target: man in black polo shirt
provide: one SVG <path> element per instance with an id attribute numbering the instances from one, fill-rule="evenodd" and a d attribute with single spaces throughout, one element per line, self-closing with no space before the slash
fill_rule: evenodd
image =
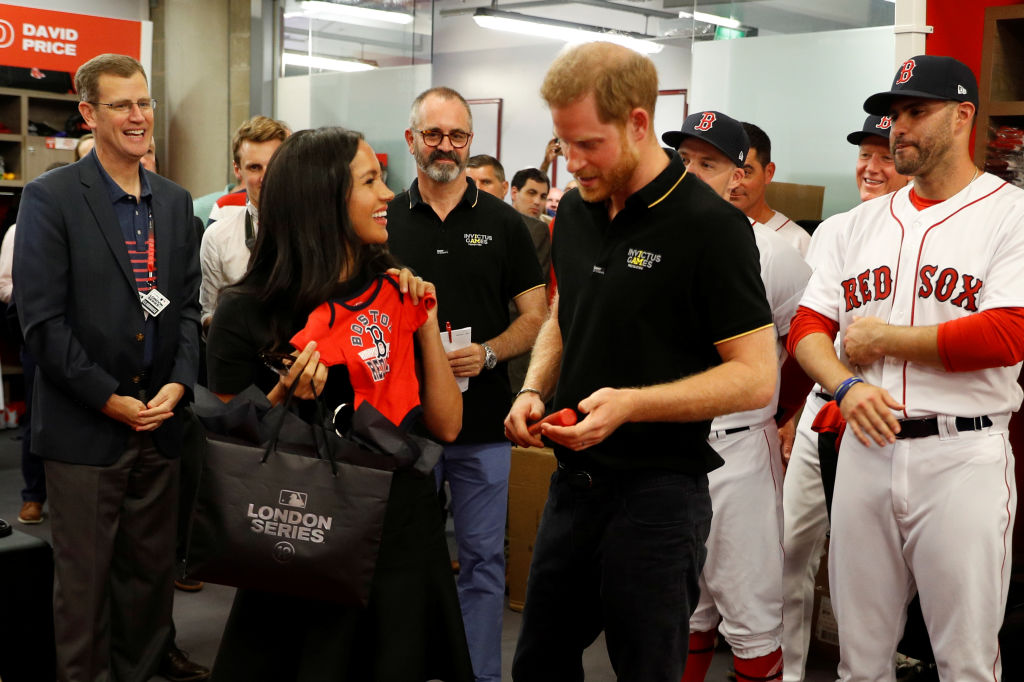
<path id="1" fill-rule="evenodd" d="M 504 542 L 510 448 L 502 433 L 502 421 L 511 397 L 505 361 L 530 350 L 547 311 L 544 283 L 530 237 L 516 210 L 475 186 L 465 173 L 472 133 L 472 115 L 463 97 L 450 88 L 433 88 L 419 95 L 412 106 L 406 140 L 417 163 L 417 178 L 408 191 L 395 197 L 388 209 L 389 246 L 396 257 L 437 287 L 438 319 L 456 329 L 471 327 L 473 343 L 448 355 L 455 376 L 468 378 L 469 387 L 463 399 L 462 432 L 454 444 L 447 446 L 437 469 L 438 481 L 449 480 L 460 566 L 458 589 L 476 680 L 500 681 L 501 630 L 505 579 Z M 510 322 L 509 301 L 514 301 L 520 316 Z"/>
<path id="2" fill-rule="evenodd" d="M 566 161 L 580 188 L 561 199 L 552 256 L 560 292 L 537 341 L 525 383 L 506 420 L 506 434 L 521 445 L 541 445 L 526 429 L 544 413 L 543 397 L 554 394 L 554 409 L 575 408 L 583 418 L 573 427 L 542 426 L 542 434 L 554 442 L 559 463 L 535 543 L 521 631 L 512 671 L 514 680 L 582 680 L 581 653 L 604 629 L 610 658 L 619 680 L 679 682 L 686 661 L 689 618 L 696 604 L 711 514 L 707 472 L 723 462 L 707 442 L 711 417 L 765 406 L 773 395 L 777 372 L 771 314 L 759 275 L 757 251 L 749 223 L 702 182 L 687 174 L 678 154 L 660 148 L 652 127 L 657 88 L 657 71 L 648 58 L 610 43 L 590 43 L 565 51 L 552 65 L 542 87 Z"/>

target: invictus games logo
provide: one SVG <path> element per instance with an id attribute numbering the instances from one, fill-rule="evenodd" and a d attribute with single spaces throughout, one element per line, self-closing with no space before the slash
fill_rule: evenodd
<path id="1" fill-rule="evenodd" d="M 463 235 L 468 246 L 482 246 L 491 242 L 493 238 L 491 235 L 487 235 L 470 233 L 466 233 Z"/>
<path id="2" fill-rule="evenodd" d="M 283 541 L 276 544 L 273 549 L 272 555 L 275 560 L 283 564 L 289 563 L 294 557 L 296 552 L 294 546 L 285 541 Z"/>
<path id="3" fill-rule="evenodd" d="M 641 270 L 653 268 L 654 264 L 661 262 L 662 257 L 661 254 L 656 254 L 649 251 L 630 248 L 627 253 L 626 263 L 629 268 Z"/>

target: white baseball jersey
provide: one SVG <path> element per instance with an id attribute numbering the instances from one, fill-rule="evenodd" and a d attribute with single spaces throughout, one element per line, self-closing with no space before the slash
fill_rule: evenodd
<path id="1" fill-rule="evenodd" d="M 760 224 L 756 222 L 753 226 L 755 239 L 759 252 L 760 272 L 765 287 L 767 299 L 773 314 L 780 367 L 786 356 L 785 349 L 777 340 L 788 334 L 790 324 L 811 274 L 811 270 L 798 252 L 783 239 Z M 759 425 L 774 417 L 777 410 L 780 386 L 777 380 L 775 393 L 771 402 L 763 408 L 721 416 L 714 419 L 711 426 L 712 431 Z"/>
<path id="2" fill-rule="evenodd" d="M 867 202 L 847 212 L 838 247 L 826 254 L 812 276 L 801 304 L 839 322 L 841 336 L 856 316 L 875 316 L 892 325 L 930 326 L 989 309 L 1024 306 L 1024 191 L 985 173 L 953 197 L 918 212 L 909 199 L 910 185 L 890 195 Z M 857 370 L 867 382 L 883 388 L 907 407 L 898 418 L 938 415 L 973 416 L 1009 414 L 1020 406 L 1022 393 L 1017 383 L 1020 365 L 957 373 L 893 358 L 885 358 Z"/>
<path id="3" fill-rule="evenodd" d="M 790 219 L 779 211 L 775 211 L 774 216 L 765 223 L 757 223 L 762 225 L 784 239 L 798 251 L 802 256 L 806 256 L 811 236 L 805 229 Z"/>

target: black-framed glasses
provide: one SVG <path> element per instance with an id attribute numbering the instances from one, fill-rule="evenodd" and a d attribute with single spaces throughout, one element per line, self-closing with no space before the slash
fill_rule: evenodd
<path id="1" fill-rule="evenodd" d="M 426 145 L 432 147 L 436 147 L 440 145 L 445 137 L 447 136 L 453 148 L 460 149 L 465 147 L 469 142 L 473 134 L 457 130 L 449 133 L 445 133 L 435 130 L 416 130 L 421 136 Z"/>
<path id="2" fill-rule="evenodd" d="M 138 106 L 141 112 L 145 113 L 154 110 L 157 105 L 157 99 L 147 99 L 139 100 L 135 102 L 128 100 L 112 103 L 94 102 L 92 101 L 86 102 L 95 106 L 104 106 L 115 112 L 123 114 L 131 111 L 134 106 Z"/>

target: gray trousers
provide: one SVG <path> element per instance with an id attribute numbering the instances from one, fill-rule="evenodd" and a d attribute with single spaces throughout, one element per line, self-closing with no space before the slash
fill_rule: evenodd
<path id="1" fill-rule="evenodd" d="M 133 434 L 122 456 L 111 466 L 99 467 L 46 460 L 55 567 L 54 614 L 59 682 L 143 682 L 156 673 L 168 640 L 171 622 L 179 477 L 179 461 L 168 459 L 157 453 L 149 434 Z"/>

